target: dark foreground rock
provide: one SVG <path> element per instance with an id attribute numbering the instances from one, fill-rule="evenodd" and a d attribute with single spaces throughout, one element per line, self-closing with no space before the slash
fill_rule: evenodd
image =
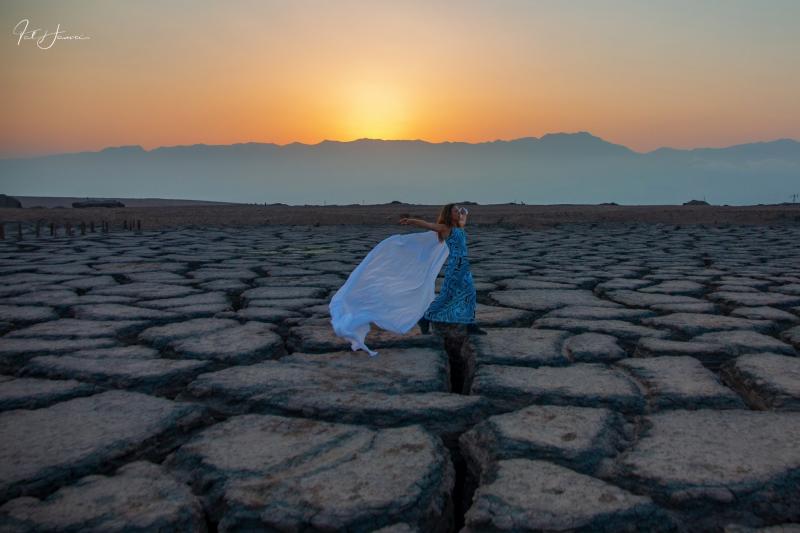
<path id="1" fill-rule="evenodd" d="M 394 427 L 418 424 L 449 442 L 456 436 L 484 418 L 493 411 L 491 404 L 483 397 L 441 392 L 390 394 L 370 391 L 360 392 L 319 392 L 309 388 L 301 388 L 293 391 L 280 389 L 256 395 L 251 399 L 251 411 L 299 416 L 327 421 L 358 424 L 373 428 Z"/>
<path id="2" fill-rule="evenodd" d="M 424 531 L 447 531 L 453 520 L 451 494 L 454 482 L 454 471 L 448 452 L 439 439 L 418 426 L 375 431 L 358 426 L 265 415 L 243 415 L 206 429 L 168 458 L 168 465 L 196 488 L 202 488 L 207 509 L 214 521 L 219 520 L 219 531 L 250 530 L 277 530 L 288 531 L 321 530 L 369 531 L 398 523 L 410 524 Z"/>
<path id="3" fill-rule="evenodd" d="M 732 331 L 707 333 L 697 336 L 692 340 L 704 343 L 715 343 L 724 346 L 728 351 L 740 354 L 759 351 L 765 351 L 790 355 L 795 355 L 796 353 L 792 346 L 784 343 L 773 337 L 752 331 L 742 330 L 736 330 Z"/>
<path id="4" fill-rule="evenodd" d="M 602 365 L 587 363 L 577 363 L 567 367 L 546 367 L 530 368 L 499 365 L 482 365 L 478 367 L 470 393 L 484 395 L 500 409 L 514 409 L 533 404 L 570 405 L 593 407 L 609 407 L 625 412 L 642 412 L 645 405 L 644 397 L 639 387 L 634 381 L 619 370 Z"/>
<path id="5" fill-rule="evenodd" d="M 479 480 L 485 472 L 489 472 L 498 460 L 519 458 L 544 459 L 567 466 L 580 472 L 591 473 L 602 459 L 615 455 L 625 441 L 624 430 L 625 421 L 619 414 L 604 408 L 564 406 L 531 406 L 513 412 L 492 416 L 461 435 L 459 443 L 474 477 Z"/>
<path id="6" fill-rule="evenodd" d="M 468 357 L 474 357 L 474 364 L 494 364 L 524 366 L 530 366 L 551 365 L 555 366 L 566 365 L 569 361 L 562 351 L 563 342 L 570 334 L 562 331 L 527 328 L 486 328 L 487 335 L 473 337 L 468 347 L 472 352 Z"/>
<path id="7" fill-rule="evenodd" d="M 272 325 L 256 322 L 248 322 L 242 325 L 236 325 L 212 332 L 189 337 L 180 338 L 169 343 L 169 347 L 185 357 L 220 361 L 232 364 L 246 364 L 265 359 L 280 357 L 284 352 L 283 342 L 279 335 L 274 332 Z"/>
<path id="8" fill-rule="evenodd" d="M 717 377 L 697 360 L 687 356 L 664 357 L 623 359 L 617 363 L 625 368 L 645 386 L 649 407 L 654 410 L 679 408 L 688 409 L 708 408 L 727 409 L 745 408 L 744 404 L 739 396 L 726 386 L 722 385 Z"/>
<path id="9" fill-rule="evenodd" d="M 81 350 L 113 347 L 118 343 L 111 338 L 48 339 L 28 338 L 12 338 L 2 337 L 0 341 L 0 370 L 14 369 L 35 355 L 61 354 Z"/>
<path id="10" fill-rule="evenodd" d="M 570 289 L 514 289 L 490 292 L 489 296 L 495 301 L 504 306 L 534 311 L 548 311 L 562 307 L 571 306 L 620 307 L 619 304 L 598 298 L 590 290 Z"/>
<path id="11" fill-rule="evenodd" d="M 75 379 L 110 388 L 123 388 L 141 392 L 170 394 L 189 382 L 192 378 L 206 369 L 210 363 L 205 361 L 146 358 L 96 358 L 65 356 L 41 356 L 34 358 L 21 370 L 21 374 L 62 379 Z"/>
<path id="12" fill-rule="evenodd" d="M 478 488 L 466 517 L 465 533 L 493 531 L 668 531 L 675 528 L 667 514 L 656 506 L 649 497 L 636 495 L 596 478 L 581 474 L 550 462 L 522 459 L 510 459 L 499 462 L 494 475 Z"/>
<path id="13" fill-rule="evenodd" d="M 97 390 L 92 385 L 74 380 L 56 380 L 29 378 L 17 378 L 9 376 L 0 376 L 0 411 L 16 409 L 33 409 L 43 407 L 64 400 L 76 397 L 89 395 Z"/>
<path id="14" fill-rule="evenodd" d="M 0 239 L 0 507 L 10 498 L 24 530 L 182 530 L 363 531 L 460 531 L 465 524 L 469 530 L 649 530 L 672 527 L 688 532 L 746 527 L 756 530 L 797 522 L 798 363 L 800 356 L 800 225 L 567 224 L 530 231 L 499 225 L 470 227 L 470 251 L 478 301 L 476 319 L 489 335 L 435 322 L 426 336 L 415 327 L 403 336 L 373 328 L 366 343 L 381 352 L 373 359 L 332 334 L 328 301 L 372 246 L 401 229 L 396 224 L 277 225 L 262 218 L 260 227 L 188 227 L 138 232 L 94 232 L 36 236 L 28 226 L 23 239 Z M 143 470 L 114 470 L 143 460 L 154 463 Z M 194 496 L 204 507 L 198 520 Z"/>
<path id="15" fill-rule="evenodd" d="M 37 306 L 11 305 L 0 305 L 0 320 L 15 323 L 25 323 L 45 321 L 56 319 L 57 315 L 53 309 L 49 307 Z"/>
<path id="16" fill-rule="evenodd" d="M 642 323 L 646 325 L 670 329 L 689 336 L 698 335 L 714 331 L 743 330 L 750 329 L 761 332 L 770 330 L 773 326 L 772 322 L 767 320 L 754 320 L 729 316 L 698 313 L 674 313 L 666 315 L 642 319 Z"/>
<path id="17" fill-rule="evenodd" d="M 723 363 L 736 356 L 739 351 L 738 347 L 726 344 L 720 341 L 716 337 L 703 342 L 696 340 L 685 341 L 650 338 L 642 338 L 636 346 L 634 354 L 637 357 L 678 356 L 689 356 L 699 360 L 703 364 L 710 368 L 717 368 Z"/>
<path id="18" fill-rule="evenodd" d="M 46 408 L 34 410 L 16 410 L 0 413 L 0 441 L 4 442 L 0 450 L 0 502 L 21 495 L 37 495 L 54 486 L 88 474 L 108 469 L 117 461 L 132 455 L 138 455 L 162 446 L 172 437 L 199 423 L 204 415 L 201 407 L 186 403 L 178 403 L 133 392 L 109 391 L 97 395 L 69 400 Z"/>
<path id="19" fill-rule="evenodd" d="M 146 322 L 125 320 L 109 321 L 81 320 L 68 318 L 39 323 L 22 329 L 16 330 L 8 334 L 5 338 L 40 338 L 44 339 L 110 337 L 117 335 L 124 335 L 142 326 Z"/>
<path id="20" fill-rule="evenodd" d="M 579 333 L 594 332 L 612 335 L 621 339 L 634 340 L 644 337 L 662 338 L 671 335 L 668 331 L 656 329 L 635 324 L 621 320 L 600 320 L 565 318 L 542 318 L 534 322 L 534 327 L 558 329 Z"/>
<path id="21" fill-rule="evenodd" d="M 309 417 L 315 419 L 359 424 L 376 428 L 420 424 L 436 434 L 449 437 L 461 432 L 488 415 L 491 410 L 490 402 L 480 396 L 467 396 L 448 392 L 446 358 L 442 351 L 428 348 L 387 349 L 374 359 L 364 353 L 338 352 L 326 354 L 294 354 L 277 361 L 267 361 L 254 365 L 234 367 L 201 375 L 187 387 L 189 396 L 227 413 L 251 412 Z"/>
<path id="22" fill-rule="evenodd" d="M 74 531 L 111 532 L 146 531 L 179 531 L 206 532 L 206 526 L 202 506 L 187 485 L 179 482 L 157 465 L 143 461 L 131 463 L 122 467 L 112 476 L 95 475 L 84 477 L 74 484 L 65 487 L 42 500 L 30 497 L 22 497 L 10 501 L 0 508 L 1 530 L 5 532 Z"/>
<path id="23" fill-rule="evenodd" d="M 525 310 L 506 307 L 494 306 L 478 303 L 476 307 L 476 321 L 480 324 L 491 327 L 512 326 L 521 325 L 526 322 L 528 322 L 534 313 Z"/>
<path id="24" fill-rule="evenodd" d="M 584 362 L 605 363 L 614 361 L 625 357 L 626 353 L 620 346 L 616 338 L 610 335 L 598 333 L 582 333 L 571 337 L 566 340 L 563 347 L 564 354 L 571 362 Z"/>
<path id="25" fill-rule="evenodd" d="M 615 478 L 620 485 L 647 492 L 655 499 L 683 512 L 696 530 L 717 526 L 722 513 L 772 522 L 800 520 L 800 434 L 800 413 L 784 413 L 737 410 L 675 410 L 652 415 L 647 420 L 649 428 L 638 442 L 620 458 Z"/>
<path id="26" fill-rule="evenodd" d="M 768 353 L 757 353 L 742 356 L 724 366 L 722 372 L 723 377 L 733 387 L 748 401 L 749 405 L 756 409 L 789 410 L 800 411 L 800 358 Z"/>
<path id="27" fill-rule="evenodd" d="M 800 350 L 800 326 L 796 326 L 792 328 L 785 331 L 781 334 L 781 338 L 790 343 Z"/>
<path id="28" fill-rule="evenodd" d="M 154 326 L 146 329 L 139 334 L 139 339 L 158 347 L 162 347 L 179 340 L 201 336 L 229 329 L 238 325 L 235 320 L 214 318 L 196 318 L 179 322 L 175 322 L 160 326 Z"/>
<path id="29" fill-rule="evenodd" d="M 188 388 L 194 398 L 219 400 L 219 405 L 227 404 L 232 409 L 253 396 L 276 390 L 305 390 L 346 392 L 351 391 L 370 391 L 392 394 L 426 392 L 446 392 L 448 387 L 446 357 L 442 351 L 428 348 L 410 348 L 406 349 L 384 349 L 378 357 L 370 357 L 364 352 L 336 352 L 324 354 L 308 354 L 296 353 L 274 361 L 265 361 L 256 365 L 236 366 L 215 372 L 200 375 Z"/>

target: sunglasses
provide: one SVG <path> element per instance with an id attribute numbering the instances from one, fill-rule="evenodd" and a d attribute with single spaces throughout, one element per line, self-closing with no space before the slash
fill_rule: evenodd
<path id="1" fill-rule="evenodd" d="M 457 209 L 460 214 L 463 215 L 467 215 L 469 212 L 467 208 L 465 207 L 458 207 Z"/>

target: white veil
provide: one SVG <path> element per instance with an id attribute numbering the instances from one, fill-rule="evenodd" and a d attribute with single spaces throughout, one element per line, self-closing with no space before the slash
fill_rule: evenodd
<path id="1" fill-rule="evenodd" d="M 364 342 L 372 323 L 385 330 L 401 334 L 408 332 L 420 319 L 435 297 L 435 280 L 450 251 L 445 242 L 440 242 L 436 231 L 424 231 L 390 236 L 376 245 L 353 271 L 344 284 L 334 295 L 329 306 L 332 326 L 336 335 L 351 342 L 352 351 L 363 349 L 373 356 L 379 353 L 369 349 Z"/>

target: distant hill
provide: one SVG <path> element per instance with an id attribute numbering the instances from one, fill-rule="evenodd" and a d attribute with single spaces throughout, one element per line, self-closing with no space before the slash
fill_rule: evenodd
<path id="1" fill-rule="evenodd" d="M 349 142 L 325 141 L 314 145 L 295 143 L 280 146 L 267 143 L 162 147 L 147 151 L 138 146 L 111 147 L 100 151 L 0 160 L 0 192 L 16 196 L 37 194 L 118 198 L 171 197 L 249 203 L 326 204 L 383 203 L 395 200 L 409 203 L 432 204 L 468 199 L 482 203 L 524 202 L 531 204 L 571 203 L 680 204 L 692 198 L 705 198 L 709 203 L 734 205 L 789 202 L 793 193 L 800 193 L 800 142 L 784 139 L 719 148 L 683 150 L 663 148 L 642 154 L 584 132 L 478 143 L 361 139 Z"/>
<path id="2" fill-rule="evenodd" d="M 58 207 L 71 208 L 73 203 L 89 200 L 103 200 L 118 201 L 129 207 L 156 207 L 179 206 L 214 205 L 231 205 L 230 203 L 224 202 L 215 202 L 180 199 L 148 198 L 95 198 L 28 196 L 15 196 L 22 204 L 23 208 L 36 207 L 42 207 L 51 208 Z"/>

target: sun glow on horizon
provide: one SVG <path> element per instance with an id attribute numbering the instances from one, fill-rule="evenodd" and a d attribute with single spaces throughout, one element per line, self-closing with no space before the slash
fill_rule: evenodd
<path id="1" fill-rule="evenodd" d="M 365 138 L 389 140 L 394 139 L 401 139 L 411 135 L 411 107 L 408 97 L 399 86 L 384 82 L 366 81 L 359 81 L 346 88 L 342 99 L 341 138 L 360 139 Z"/>

